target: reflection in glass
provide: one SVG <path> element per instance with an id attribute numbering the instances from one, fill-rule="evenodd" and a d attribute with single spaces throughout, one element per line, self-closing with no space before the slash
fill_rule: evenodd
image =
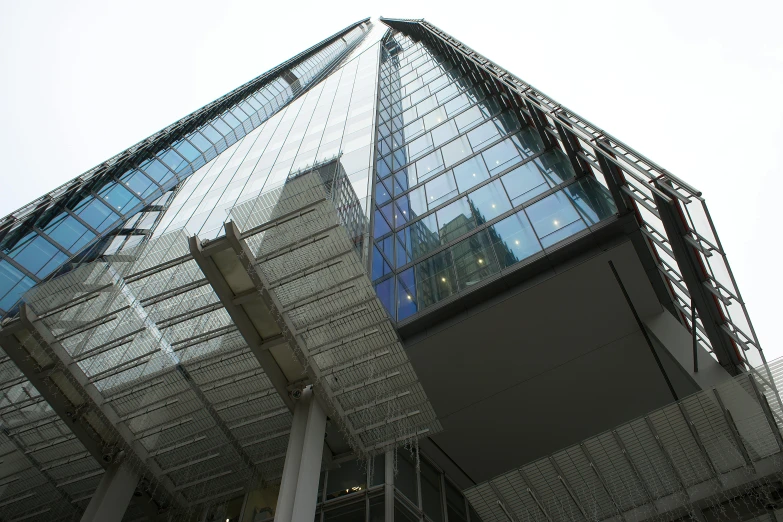
<path id="1" fill-rule="evenodd" d="M 478 225 L 480 225 L 495 218 L 511 209 L 511 205 L 500 181 L 496 180 L 470 193 L 468 197 Z"/>
<path id="2" fill-rule="evenodd" d="M 542 244 L 546 248 L 571 235 L 585 228 L 585 224 L 566 195 L 561 191 L 544 198 L 525 209 Z"/>
<path id="3" fill-rule="evenodd" d="M 541 247 L 537 238 L 524 212 L 520 211 L 513 215 L 506 218 L 491 226 L 488 231 L 492 241 L 494 250 L 501 268 L 506 268 L 540 251 Z"/>
<path id="4" fill-rule="evenodd" d="M 481 231 L 469 237 L 450 248 L 453 259 L 458 281 L 458 289 L 462 290 L 471 286 L 490 276 L 499 272 L 499 266 L 496 260 L 489 236 L 486 231 Z"/>

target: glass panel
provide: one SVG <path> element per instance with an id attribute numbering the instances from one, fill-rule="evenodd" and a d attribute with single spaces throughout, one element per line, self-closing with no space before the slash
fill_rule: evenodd
<path id="1" fill-rule="evenodd" d="M 499 267 L 495 258 L 490 239 L 486 231 L 481 231 L 455 245 L 451 249 L 458 281 L 458 286 L 460 290 L 467 288 L 499 272 Z"/>
<path id="2" fill-rule="evenodd" d="M 100 232 L 104 231 L 110 226 L 119 220 L 119 216 L 113 212 L 103 203 L 99 200 L 92 197 L 81 201 L 77 206 L 74 211 L 81 219 Z"/>
<path id="3" fill-rule="evenodd" d="M 569 160 L 565 154 L 559 150 L 553 149 L 534 160 L 540 167 L 550 184 L 554 186 L 574 177 L 575 175 L 573 168 Z"/>
<path id="4" fill-rule="evenodd" d="M 416 170 L 418 177 L 418 181 L 420 182 L 427 179 L 444 170 L 444 166 L 440 151 L 441 150 L 437 150 L 416 162 Z"/>
<path id="5" fill-rule="evenodd" d="M 446 495 L 447 513 L 449 522 L 467 522 L 467 517 L 465 499 L 457 488 L 452 485 L 450 481 L 446 480 Z"/>
<path id="6" fill-rule="evenodd" d="M 514 206 L 521 204 L 544 192 L 550 188 L 550 186 L 539 169 L 538 165 L 535 161 L 531 161 L 522 165 L 506 174 L 501 177 L 502 182 Z"/>
<path id="7" fill-rule="evenodd" d="M 563 190 L 575 205 L 581 216 L 591 225 L 616 214 L 617 210 L 614 202 L 607 189 L 596 180 L 590 176 L 586 176 L 574 184 L 570 185 Z"/>
<path id="8" fill-rule="evenodd" d="M 392 319 L 394 318 L 394 278 L 391 278 L 377 284 L 375 288 L 376 293 Z"/>
<path id="9" fill-rule="evenodd" d="M 395 479 L 395 488 L 397 489 L 415 505 L 418 505 L 418 490 L 415 466 L 413 460 L 414 456 L 401 449 L 397 451 L 397 466 L 398 470 Z"/>
<path id="10" fill-rule="evenodd" d="M 437 217 L 441 242 L 445 244 L 470 231 L 476 227 L 476 222 L 467 199 L 464 197 L 456 201 L 437 211 Z"/>
<path id="11" fill-rule="evenodd" d="M 447 167 L 453 165 L 472 154 L 472 150 L 466 136 L 462 136 L 445 145 L 441 148 L 444 164 Z"/>
<path id="12" fill-rule="evenodd" d="M 373 247 L 372 275 L 372 280 L 374 281 L 388 274 L 392 271 L 390 267 L 382 255 L 377 246 Z"/>
<path id="13" fill-rule="evenodd" d="M 526 208 L 527 213 L 542 244 L 545 248 L 587 227 L 566 195 L 560 191 Z"/>
<path id="14" fill-rule="evenodd" d="M 35 281 L 27 276 L 23 276 L 19 282 L 9 291 L 6 294 L 0 301 L 0 309 L 9 311 L 24 293 L 35 285 Z M 0 273 L 4 270 L 0 269 Z"/>
<path id="15" fill-rule="evenodd" d="M 465 130 L 483 119 L 483 114 L 478 108 L 474 106 L 462 113 L 455 117 L 454 120 L 458 128 L 461 132 Z"/>
<path id="16" fill-rule="evenodd" d="M 456 274 L 454 269 L 450 251 L 441 252 L 416 265 L 417 294 L 419 298 L 419 305 L 423 309 L 452 295 L 456 292 Z"/>
<path id="17" fill-rule="evenodd" d="M 95 235 L 88 231 L 84 226 L 71 216 L 67 216 L 62 220 L 52 230 L 45 230 L 51 239 L 55 241 L 66 249 L 75 252 L 85 243 L 93 238 Z"/>
<path id="18" fill-rule="evenodd" d="M 476 156 L 453 168 L 453 172 L 460 192 L 464 192 L 490 177 L 484 162 L 480 156 Z"/>
<path id="19" fill-rule="evenodd" d="M 367 489 L 366 480 L 366 468 L 361 461 L 351 461 L 341 464 L 339 467 L 328 470 L 326 493 L 327 500 L 350 494 Z"/>
<path id="20" fill-rule="evenodd" d="M 472 209 L 476 218 L 477 224 L 479 225 L 491 220 L 512 208 L 501 183 L 498 179 L 482 187 L 468 195 Z"/>
<path id="21" fill-rule="evenodd" d="M 417 301 L 413 267 L 399 274 L 397 282 L 397 321 L 402 320 L 417 312 Z"/>
<path id="22" fill-rule="evenodd" d="M 467 137 L 471 145 L 474 149 L 479 148 L 483 145 L 500 137 L 501 135 L 494 121 L 488 121 L 467 134 Z"/>
<path id="23" fill-rule="evenodd" d="M 423 186 L 409 192 L 406 196 L 411 213 L 409 219 L 414 219 L 427 211 L 427 200 L 424 187 Z"/>
<path id="24" fill-rule="evenodd" d="M 518 149 L 511 139 L 507 139 L 486 150 L 482 154 L 491 174 L 497 173 L 521 161 L 521 157 Z"/>
<path id="25" fill-rule="evenodd" d="M 10 256 L 18 263 L 32 273 L 36 273 L 43 268 L 49 260 L 59 252 L 57 248 L 42 237 L 38 236 L 32 236 L 32 240 L 28 242 L 22 249 L 16 250 Z"/>
<path id="26" fill-rule="evenodd" d="M 365 522 L 366 518 L 366 509 L 364 496 L 355 502 L 332 509 L 324 511 L 324 520 L 330 522 Z"/>
<path id="27" fill-rule="evenodd" d="M 6 260 L 0 259 L 0 298 L 4 297 L 11 289 L 15 287 L 24 276 L 24 274 Z"/>
<path id="28" fill-rule="evenodd" d="M 127 212 L 132 208 L 139 204 L 140 200 L 131 194 L 128 190 L 121 186 L 115 184 L 109 186 L 101 191 L 100 194 L 104 200 L 108 203 L 111 208 L 116 210 L 118 213 L 123 214 Z"/>
<path id="29" fill-rule="evenodd" d="M 440 473 L 425 460 L 422 458 L 420 467 L 421 477 L 422 506 L 425 514 L 435 522 L 441 522 L 443 518 L 441 495 Z"/>
<path id="30" fill-rule="evenodd" d="M 385 522 L 385 500 L 383 495 L 370 499 L 370 507 L 369 522 Z"/>
<path id="31" fill-rule="evenodd" d="M 451 198 L 457 195 L 457 186 L 453 174 L 449 171 L 426 183 L 424 187 L 426 191 L 428 208 L 432 209 Z"/>
<path id="32" fill-rule="evenodd" d="M 458 135 L 458 131 L 455 124 L 452 120 L 449 120 L 435 128 L 431 132 L 432 142 L 435 147 L 438 147 Z"/>
<path id="33" fill-rule="evenodd" d="M 538 240 L 524 212 L 520 211 L 513 215 L 506 218 L 490 227 L 488 231 L 497 258 L 501 268 L 506 268 L 542 250 Z"/>
<path id="34" fill-rule="evenodd" d="M 391 228 L 381 212 L 376 210 L 374 214 L 374 224 L 373 237 L 378 238 L 390 232 Z"/>

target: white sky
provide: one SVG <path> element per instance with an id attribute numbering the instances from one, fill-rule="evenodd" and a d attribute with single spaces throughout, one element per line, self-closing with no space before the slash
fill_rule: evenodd
<path id="1" fill-rule="evenodd" d="M 499 2 L 410 1 L 274 2 L 221 0 L 87 1 L 0 0 L 0 218 L 8 213 L 353 22 L 367 16 L 425 18 L 703 191 L 768 359 L 783 355 L 783 346 L 776 333 L 783 287 L 779 268 L 782 251 L 778 238 L 783 180 L 783 2 L 773 0 L 715 1 L 662 0 L 648 1 L 563 0 Z"/>

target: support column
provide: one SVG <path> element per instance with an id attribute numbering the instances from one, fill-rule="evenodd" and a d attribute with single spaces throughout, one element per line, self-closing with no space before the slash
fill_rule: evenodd
<path id="1" fill-rule="evenodd" d="M 294 413 L 275 516 L 275 522 L 312 522 L 317 501 L 320 469 L 322 460 L 326 422 L 326 414 L 315 399 L 312 387 L 307 387 L 294 407 Z"/>
<path id="2" fill-rule="evenodd" d="M 390 449 L 385 454 L 385 487 L 384 485 L 385 501 L 384 505 L 385 509 L 385 522 L 394 522 L 394 455 L 395 449 Z"/>
<path id="3" fill-rule="evenodd" d="M 123 517 L 132 497 L 139 479 L 138 475 L 121 463 L 116 463 L 108 467 L 91 500 L 81 519 L 81 522 L 120 522 Z"/>

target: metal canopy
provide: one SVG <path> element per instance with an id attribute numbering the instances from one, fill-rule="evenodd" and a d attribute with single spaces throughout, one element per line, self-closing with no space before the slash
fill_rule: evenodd
<path id="1" fill-rule="evenodd" d="M 527 520 L 613 520 L 617 521 L 670 520 L 695 517 L 714 509 L 713 515 L 740 506 L 751 511 L 764 512 L 768 503 L 783 487 L 783 446 L 779 441 L 782 423 L 777 412 L 768 408 L 768 401 L 774 397 L 774 390 L 756 394 L 761 388 L 753 375 L 745 374 L 709 390 L 705 390 L 575 445 L 465 490 L 466 497 L 484 522 L 513 522 Z"/>
<path id="2" fill-rule="evenodd" d="M 143 496 L 132 503 L 125 518 L 159 512 L 185 517 L 203 510 L 203 504 L 220 502 L 280 480 L 291 426 L 292 390 L 311 383 L 331 416 L 332 432 L 341 431 L 347 447 L 360 458 L 441 429 L 385 311 L 376 296 L 356 249 L 355 232 L 348 233 L 331 197 L 339 192 L 313 171 L 299 174 L 275 193 L 267 193 L 231 211 L 247 232 L 229 222 L 226 236 L 189 251 L 189 243 L 200 246 L 182 230 L 151 239 L 142 245 L 79 267 L 28 292 L 21 317 L 4 323 L 0 332 L 0 379 L 4 426 L 0 487 L 6 487 L 4 512 L 26 517 L 70 518 L 85 508 L 109 462 L 121 455 L 141 478 L 138 490 Z M 47 489 L 53 493 L 44 501 L 36 494 Z"/>
<path id="3" fill-rule="evenodd" d="M 232 216 L 241 220 L 248 231 L 243 234 L 234 220 L 225 224 L 227 236 L 202 244 L 195 237 L 191 241 L 191 251 L 248 344 L 258 348 L 254 351 L 261 365 L 287 400 L 289 390 L 313 384 L 317 398 L 339 428 L 352 450 L 359 455 L 375 454 L 399 443 L 439 431 L 440 425 L 418 381 L 386 312 L 376 295 L 352 240 L 332 200 L 336 187 L 326 187 L 317 169 L 290 179 L 270 205 L 263 198 L 233 209 Z M 266 342 L 278 339 L 284 340 L 267 349 Z"/>

